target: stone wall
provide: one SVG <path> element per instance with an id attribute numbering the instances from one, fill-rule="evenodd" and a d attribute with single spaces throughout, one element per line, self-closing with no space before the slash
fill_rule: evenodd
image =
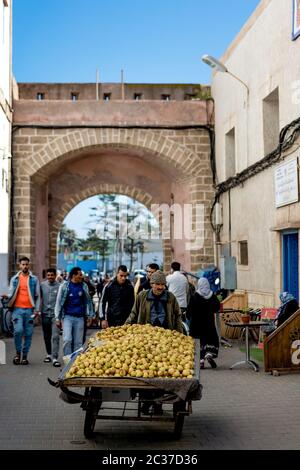
<path id="1" fill-rule="evenodd" d="M 165 267 L 168 268 L 172 260 L 178 259 L 186 270 L 196 271 L 202 266 L 213 263 L 213 238 L 209 220 L 211 201 L 213 195 L 212 180 L 210 168 L 210 144 L 208 132 L 205 128 L 154 128 L 88 127 L 84 128 L 69 126 L 58 128 L 51 128 L 46 122 L 45 127 L 22 127 L 21 123 L 16 122 L 13 138 L 14 191 L 15 248 L 16 255 L 29 255 L 34 264 L 35 271 L 40 274 L 43 268 L 55 263 L 57 236 L 64 218 L 71 209 L 81 201 L 93 195 L 110 192 L 124 194 L 134 198 L 151 209 L 151 203 L 171 205 L 176 202 L 182 206 L 191 202 L 205 205 L 205 241 L 202 249 L 185 249 L 184 241 L 164 240 L 164 255 Z M 196 223 L 194 215 L 194 227 Z"/>

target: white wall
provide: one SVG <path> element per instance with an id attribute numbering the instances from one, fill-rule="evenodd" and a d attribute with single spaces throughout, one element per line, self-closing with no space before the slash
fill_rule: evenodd
<path id="1" fill-rule="evenodd" d="M 9 6 L 5 7 L 2 0 L 0 2 L 0 218 L 1 222 L 0 239 L 0 293 L 7 291 L 8 260 L 9 205 L 10 169 L 11 135 L 11 64 L 11 12 L 12 2 L 9 0 Z"/>
<path id="2" fill-rule="evenodd" d="M 244 86 L 228 74 L 217 72 L 213 78 L 213 95 L 216 107 L 216 145 L 219 181 L 223 181 L 225 177 L 224 167 L 225 149 L 225 135 L 232 127 L 236 126 L 236 134 L 237 173 L 264 156 L 263 144 L 262 107 L 262 100 L 278 86 L 280 103 L 280 129 L 300 115 L 300 37 L 295 41 L 291 41 L 292 25 L 292 0 L 263 0 L 257 10 L 264 8 L 260 16 L 256 11 L 245 26 L 243 34 L 238 36 L 221 60 L 228 68 L 232 72 L 245 82 L 249 88 L 249 99 L 247 105 L 247 91 Z M 297 97 L 294 87 L 298 88 L 298 100 L 294 99 Z"/>
<path id="3" fill-rule="evenodd" d="M 249 95 L 246 87 L 227 73 L 216 72 L 213 76 L 212 92 L 215 101 L 216 149 L 217 175 L 219 183 L 225 180 L 225 134 L 234 126 L 236 135 L 236 169 L 238 173 L 264 157 L 263 122 L 263 100 L 278 86 L 279 90 L 279 125 L 281 129 L 295 119 L 300 117 L 300 37 L 292 42 L 292 0 L 262 0 L 254 13 L 220 60 L 225 64 L 230 71 L 246 83 L 249 89 Z M 246 183 L 231 190 L 231 240 L 232 254 L 238 258 L 238 240 L 248 239 L 248 251 L 249 263 L 247 267 L 237 265 L 237 287 L 248 291 L 255 305 L 255 297 L 268 306 L 273 302 L 274 306 L 278 306 L 278 294 L 282 286 L 281 267 L 280 227 L 300 227 L 300 203 L 295 203 L 276 210 L 275 203 L 274 173 L 276 166 L 272 167 L 251 178 Z M 229 217 L 228 192 L 221 197 L 224 210 L 224 223 L 221 233 L 221 243 L 229 242 Z M 285 158 L 300 157 L 300 139 Z"/>

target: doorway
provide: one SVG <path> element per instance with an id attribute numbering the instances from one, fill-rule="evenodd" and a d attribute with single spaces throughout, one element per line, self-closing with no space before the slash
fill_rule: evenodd
<path id="1" fill-rule="evenodd" d="M 299 301 L 299 250 L 298 231 L 291 231 L 282 233 L 282 247 L 283 251 L 282 256 L 282 269 L 283 287 L 283 291 L 286 291 L 290 293 Z"/>

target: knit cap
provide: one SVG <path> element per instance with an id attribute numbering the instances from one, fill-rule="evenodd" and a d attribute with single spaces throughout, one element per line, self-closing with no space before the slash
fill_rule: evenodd
<path id="1" fill-rule="evenodd" d="M 157 270 L 159 271 L 154 272 L 151 276 L 150 280 L 150 284 L 166 284 L 166 278 L 165 274 L 161 271 Z"/>

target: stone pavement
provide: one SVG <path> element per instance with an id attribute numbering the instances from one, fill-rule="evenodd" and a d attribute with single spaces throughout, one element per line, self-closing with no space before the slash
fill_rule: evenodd
<path id="1" fill-rule="evenodd" d="M 83 437 L 84 413 L 80 406 L 67 404 L 59 399 L 59 390 L 48 385 L 47 376 L 55 380 L 60 370 L 42 362 L 45 355 L 41 327 L 36 327 L 30 357 L 30 366 L 14 366 L 11 361 L 14 354 L 13 338 L 5 339 L 7 347 L 7 365 L 0 365 L 0 449 L 60 449 L 77 450 L 84 449 L 117 450 L 133 449 L 154 450 L 247 449 L 300 449 L 299 429 L 300 425 L 300 375 L 286 375 L 275 377 L 264 373 L 262 369 L 257 373 L 247 368 L 229 370 L 230 365 L 244 356 L 237 347 L 230 349 L 221 348 L 217 370 L 207 369 L 201 371 L 201 382 L 203 386 L 203 398 L 197 402 L 193 402 L 193 414 L 185 418 L 181 440 L 173 440 L 173 423 L 155 423 L 107 421 L 96 421 L 96 437 L 89 441 Z"/>

